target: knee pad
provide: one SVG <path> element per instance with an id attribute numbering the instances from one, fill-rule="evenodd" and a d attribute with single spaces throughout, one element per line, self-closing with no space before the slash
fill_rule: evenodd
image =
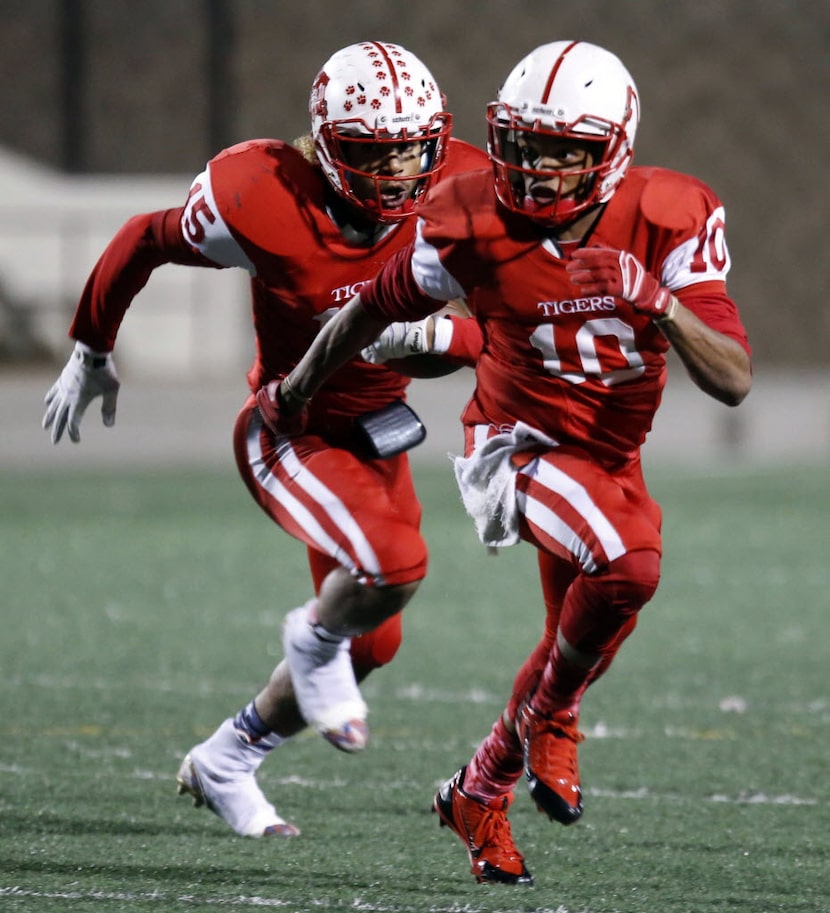
<path id="1" fill-rule="evenodd" d="M 615 606 L 624 611 L 629 606 L 631 612 L 636 612 L 654 596 L 660 579 L 660 555 L 656 550 L 644 549 L 627 553 L 609 563 L 607 571 L 592 578 L 593 583 L 602 585 L 608 592 L 609 601 Z"/>
<path id="2" fill-rule="evenodd" d="M 582 574 L 577 578 L 569 591 L 560 626 L 561 633 L 571 646 L 584 653 L 601 654 L 612 648 L 619 635 L 655 593 L 659 580 L 660 554 L 655 550 L 641 550 L 628 553 L 609 563 L 606 571 L 593 575 Z"/>

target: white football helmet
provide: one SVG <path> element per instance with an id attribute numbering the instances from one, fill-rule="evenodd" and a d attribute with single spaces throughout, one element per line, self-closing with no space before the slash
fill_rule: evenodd
<path id="1" fill-rule="evenodd" d="M 445 109 L 445 99 L 430 71 L 414 54 L 396 44 L 368 41 L 349 46 L 337 52 L 323 65 L 312 86 L 310 101 L 313 140 L 317 156 L 332 187 L 351 204 L 381 222 L 397 222 L 413 214 L 413 204 L 426 190 L 444 163 L 453 118 Z M 349 165 L 349 144 L 399 144 L 423 141 L 419 176 L 414 193 L 402 204 L 390 208 L 384 205 L 380 182 L 395 181 L 394 177 L 370 174 Z M 374 180 L 374 198 L 362 199 L 352 190 L 352 178 L 356 175 Z"/>
<path id="2" fill-rule="evenodd" d="M 578 41 L 558 41 L 538 47 L 517 64 L 505 81 L 496 100 L 487 107 L 488 151 L 494 166 L 497 195 L 504 205 L 546 225 L 563 227 L 588 210 L 610 199 L 626 173 L 633 155 L 633 145 L 640 114 L 638 93 L 631 75 L 615 55 L 590 43 Z M 577 191 L 568 196 L 558 194 L 548 205 L 541 206 L 526 198 L 524 175 L 550 176 L 550 172 L 538 171 L 522 160 L 517 138 L 531 134 L 595 143 L 592 166 L 570 174 L 582 174 Z"/>

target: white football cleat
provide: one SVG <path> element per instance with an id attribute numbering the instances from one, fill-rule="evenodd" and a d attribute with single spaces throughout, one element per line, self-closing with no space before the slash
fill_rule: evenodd
<path id="1" fill-rule="evenodd" d="M 210 766 L 209 751 L 205 742 L 193 748 L 184 758 L 177 774 L 178 795 L 191 795 L 195 807 L 205 806 L 221 818 L 239 835 L 250 837 L 279 836 L 289 837 L 299 835 L 299 829 L 282 818 L 261 791 L 252 772 L 245 774 L 219 773 Z"/>
<path id="2" fill-rule="evenodd" d="M 367 707 L 362 698 L 354 673 L 349 652 L 350 640 L 330 641 L 319 637 L 308 621 L 308 607 L 304 606 L 288 612 L 283 624 L 283 645 L 295 695 L 301 714 L 308 724 L 339 750 L 351 753 L 364 749 L 368 741 Z"/>

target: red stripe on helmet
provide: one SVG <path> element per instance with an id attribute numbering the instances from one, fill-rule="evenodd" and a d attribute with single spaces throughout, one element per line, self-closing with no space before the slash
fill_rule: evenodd
<path id="1" fill-rule="evenodd" d="M 580 42 L 574 41 L 569 44 L 560 55 L 553 67 L 549 76 L 541 101 L 544 105 L 548 103 L 550 94 L 552 90 L 553 83 L 564 60 L 567 54 Z"/>
<path id="2" fill-rule="evenodd" d="M 371 45 L 378 50 L 386 63 L 390 73 L 393 85 L 394 92 L 396 113 L 402 113 L 401 91 L 398 79 L 398 75 L 393 61 L 383 45 L 377 42 L 370 42 Z"/>

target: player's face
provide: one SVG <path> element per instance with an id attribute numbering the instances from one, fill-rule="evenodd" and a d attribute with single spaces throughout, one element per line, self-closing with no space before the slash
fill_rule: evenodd
<path id="1" fill-rule="evenodd" d="M 422 171 L 422 158 L 425 145 L 421 142 L 348 144 L 348 165 L 356 170 L 351 174 L 351 188 L 361 200 L 375 199 L 379 195 L 384 209 L 396 209 L 415 193 L 418 178 Z"/>
<path id="2" fill-rule="evenodd" d="M 525 194 L 541 206 L 550 203 L 557 197 L 566 198 L 578 196 L 585 177 L 584 171 L 594 165 L 594 150 L 591 145 L 576 140 L 551 136 L 525 133 L 516 140 L 522 166 L 532 173 L 522 173 Z"/>

